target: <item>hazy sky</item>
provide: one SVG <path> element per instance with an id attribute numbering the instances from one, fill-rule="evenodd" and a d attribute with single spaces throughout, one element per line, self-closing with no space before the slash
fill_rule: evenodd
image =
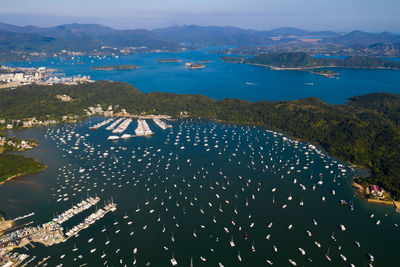
<path id="1" fill-rule="evenodd" d="M 177 24 L 226 25 L 257 29 L 269 29 L 286 26 L 290 26 L 313 30 L 326 30 L 347 31 L 358 29 L 377 32 L 386 30 L 400 33 L 400 0 L 145 0 L 15 0 L 0 0 L 0 21 L 13 24 L 22 25 L 52 26 L 62 24 L 75 22 L 84 23 L 98 23 L 122 29 L 131 28 L 150 28 L 163 27 Z"/>

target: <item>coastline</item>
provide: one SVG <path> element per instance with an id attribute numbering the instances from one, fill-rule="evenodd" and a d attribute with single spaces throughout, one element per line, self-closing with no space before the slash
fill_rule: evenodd
<path id="1" fill-rule="evenodd" d="M 400 201 L 388 200 L 383 200 L 379 199 L 369 198 L 364 195 L 365 190 L 364 186 L 363 186 L 359 184 L 353 180 L 351 185 L 352 185 L 353 188 L 355 188 L 356 195 L 357 195 L 368 203 L 373 204 L 378 204 L 391 205 L 395 207 L 396 212 L 400 213 Z"/>
<path id="2" fill-rule="evenodd" d="M 16 178 L 17 178 L 27 175 L 39 173 L 44 171 L 49 167 L 46 165 L 44 165 L 44 167 L 40 169 L 33 172 L 19 173 L 15 175 L 11 176 L 7 178 L 3 181 L 0 182 L 0 186 Z M 35 159 L 36 162 L 40 162 L 38 161 Z"/>
<path id="3" fill-rule="evenodd" d="M 272 70 L 308 70 L 326 68 L 342 68 L 353 69 L 357 69 L 384 70 L 400 70 L 400 69 L 396 68 L 382 67 L 360 67 L 340 66 L 323 66 L 303 67 L 279 67 L 271 65 L 260 64 L 254 63 L 243 63 L 245 64 L 257 66 L 267 67 L 271 69 Z M 224 61 L 224 62 L 235 63 L 235 62 Z"/>

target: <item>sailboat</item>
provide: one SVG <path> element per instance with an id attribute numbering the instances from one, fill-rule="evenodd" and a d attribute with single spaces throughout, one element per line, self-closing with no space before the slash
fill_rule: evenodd
<path id="1" fill-rule="evenodd" d="M 326 255 L 325 253 L 325 258 L 329 261 L 331 262 L 332 260 L 329 255 L 329 247 Z"/>

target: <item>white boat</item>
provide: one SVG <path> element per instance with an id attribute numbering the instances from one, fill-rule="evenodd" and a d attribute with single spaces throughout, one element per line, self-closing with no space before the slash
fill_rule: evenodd
<path id="1" fill-rule="evenodd" d="M 108 137 L 107 140 L 116 140 L 121 139 L 119 138 L 121 137 L 112 135 Z"/>
<path id="2" fill-rule="evenodd" d="M 170 261 L 171 261 L 172 266 L 176 266 L 178 264 L 175 258 L 173 256 Z"/>

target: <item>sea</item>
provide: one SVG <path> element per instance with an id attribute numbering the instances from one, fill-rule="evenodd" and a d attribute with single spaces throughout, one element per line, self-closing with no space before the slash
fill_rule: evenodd
<path id="1" fill-rule="evenodd" d="M 92 116 L 83 122 L 7 132 L 11 136 L 35 138 L 40 141 L 40 146 L 22 154 L 34 157 L 48 165 L 48 169 L 43 172 L 14 179 L 0 187 L 0 209 L 8 219 L 35 212 L 34 216 L 18 221 L 18 225 L 32 221 L 31 227 L 47 222 L 87 197 L 101 197 L 99 203 L 62 224 L 65 233 L 112 199 L 117 205 L 117 210 L 108 214 L 63 243 L 47 247 L 36 243 L 16 251 L 37 257 L 29 264 L 33 265 L 50 256 L 46 262 L 50 266 L 172 266 L 171 259 L 175 259 L 179 266 L 234 266 L 291 266 L 290 259 L 298 266 L 347 266 L 351 263 L 357 266 L 396 266 L 398 262 L 399 216 L 391 205 L 371 205 L 357 197 L 351 187 L 352 174 L 346 163 L 331 157 L 318 147 L 292 139 L 280 133 L 250 126 L 220 123 L 215 121 L 187 119 L 167 122 L 172 127 L 162 130 L 152 121 L 146 120 L 154 134 L 107 142 L 110 131 L 105 129 L 109 124 L 93 132 L 89 127 L 106 119 Z M 132 121 L 125 133 L 133 133 L 138 122 Z M 346 201 L 347 205 L 341 205 L 340 200 Z M 375 258 L 372 262 L 369 253 Z"/>
<path id="2" fill-rule="evenodd" d="M 291 266 L 353 266 L 398 266 L 399 215 L 391 205 L 369 204 L 355 195 L 351 185 L 353 174 L 346 163 L 330 156 L 317 146 L 299 141 L 269 129 L 197 119 L 183 119 L 166 122 L 172 127 L 163 130 L 150 120 L 146 120 L 155 135 L 108 141 L 111 132 L 105 129 L 110 123 L 93 132 L 88 127 L 107 119 L 99 117 L 91 117 L 81 122 L 6 132 L 9 136 L 38 139 L 41 146 L 21 154 L 38 159 L 49 167 L 43 172 L 18 178 L 0 186 L 0 210 L 8 218 L 14 218 L 35 212 L 33 216 L 18 221 L 19 225 L 30 223 L 35 226 L 51 220 L 89 196 L 101 198 L 99 203 L 62 224 L 65 233 L 111 200 L 117 204 L 117 210 L 108 214 L 65 242 L 49 247 L 37 243 L 15 251 L 30 255 L 32 267 L 47 257 L 46 266 L 173 266 L 171 259 L 175 259 L 178 266 Z M 262 67 L 221 62 L 218 54 L 208 53 L 215 48 L 177 53 L 150 53 L 118 57 L 77 57 L 68 60 L 57 58 L 21 63 L 5 63 L 9 66 L 26 66 L 56 68 L 67 75 L 90 75 L 94 80 L 104 79 L 131 83 L 144 93 L 158 91 L 185 94 L 203 94 L 215 99 L 238 98 L 251 101 L 270 100 L 290 100 L 314 96 L 330 103 L 341 104 L 352 96 L 375 92 L 400 93 L 400 76 L 397 71 L 375 70 L 338 69 L 340 79 L 331 79 L 301 71 L 275 71 Z M 140 69 L 123 71 L 92 71 L 90 67 L 116 64 L 136 64 Z M 184 68 L 185 62 L 197 62 L 207 60 L 206 68 L 194 70 Z M 181 63 L 156 63 L 159 58 L 179 58 Z M 138 123 L 135 119 L 124 132 L 132 135 Z"/>
<path id="3" fill-rule="evenodd" d="M 400 93 L 400 71 L 394 70 L 343 69 L 342 68 L 334 69 L 340 74 L 338 79 L 327 78 L 322 76 L 301 71 L 292 70 L 278 71 L 269 69 L 265 67 L 223 62 L 219 59 L 223 55 L 215 52 L 222 47 L 208 47 L 199 50 L 176 53 L 144 53 L 127 56 L 109 56 L 105 57 L 79 56 L 64 58 L 49 58 L 28 62 L 11 62 L 1 63 L 7 66 L 24 67 L 41 67 L 54 68 L 67 76 L 80 75 L 88 75 L 95 80 L 102 80 L 123 81 L 131 84 L 144 93 L 153 92 L 165 92 L 181 94 L 202 94 L 214 99 L 235 98 L 253 101 L 279 101 L 294 100 L 307 97 L 315 97 L 327 102 L 335 104 L 341 104 L 347 101 L 350 97 L 377 92 Z M 91 67 L 109 65 L 119 65 L 122 64 L 132 64 L 140 67 L 135 70 L 128 70 L 94 71 Z M 185 63 L 207 61 L 204 69 L 185 69 Z M 176 58 L 182 61 L 178 63 L 158 63 L 157 59 Z M 397 62 L 400 58 L 391 58 Z"/>

